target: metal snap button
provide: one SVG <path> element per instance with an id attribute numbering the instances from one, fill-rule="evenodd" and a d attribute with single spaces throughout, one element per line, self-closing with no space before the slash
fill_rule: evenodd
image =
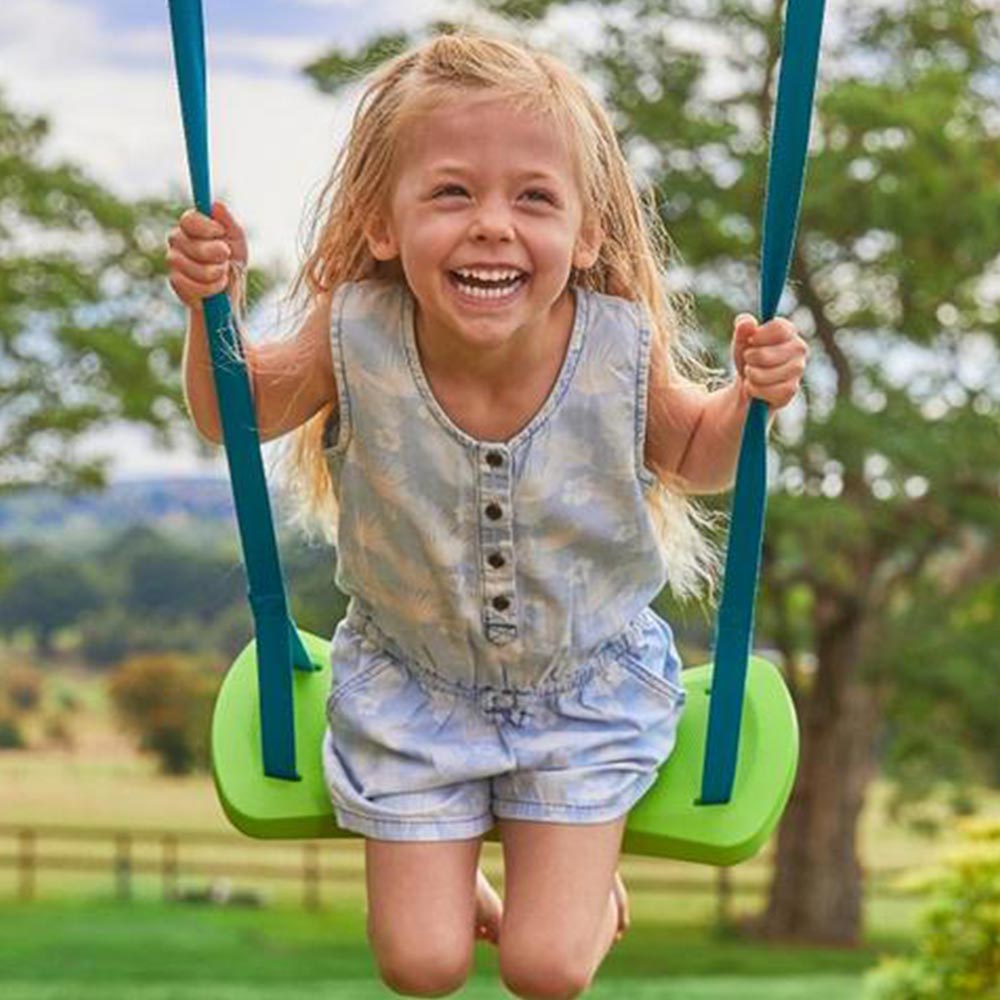
<path id="1" fill-rule="evenodd" d="M 492 502 L 485 507 L 485 512 L 488 518 L 495 520 L 499 519 L 502 515 L 502 509 L 499 504 Z"/>
<path id="2" fill-rule="evenodd" d="M 505 565 L 505 559 L 501 553 L 497 552 L 491 552 L 487 560 L 491 567 L 498 569 Z"/>
<path id="3" fill-rule="evenodd" d="M 491 451 L 486 454 L 486 462 L 492 467 L 500 467 L 503 463 L 503 455 L 499 452 L 495 451 Z"/>
<path id="4" fill-rule="evenodd" d="M 493 598 L 492 603 L 493 607 L 497 610 L 502 611 L 508 608 L 510 604 L 509 599 L 502 595 Z"/>

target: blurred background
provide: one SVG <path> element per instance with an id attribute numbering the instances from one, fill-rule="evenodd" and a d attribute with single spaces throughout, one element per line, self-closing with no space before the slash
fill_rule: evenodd
<path id="1" fill-rule="evenodd" d="M 1000 10 L 989 0 L 829 0 L 798 243 L 782 308 L 808 337 L 812 351 L 801 397 L 780 414 L 770 441 L 770 496 L 754 645 L 783 669 L 799 713 L 803 747 L 796 787 L 779 832 L 758 858 L 727 872 L 647 858 L 623 858 L 634 926 L 606 960 L 591 995 L 669 998 L 952 998 L 1000 996 L 1000 646 L 997 524 L 1000 457 Z M 179 372 L 185 314 L 165 283 L 165 235 L 190 201 L 165 6 L 113 0 L 7 0 L 0 8 L 0 994 L 6 998 L 228 997 L 387 996 L 365 945 L 362 842 L 260 844 L 237 835 L 221 814 L 207 769 L 208 720 L 222 674 L 253 631 L 222 453 L 199 442 L 184 414 Z M 251 246 L 249 335 L 265 337 L 282 327 L 282 296 L 302 251 L 301 219 L 342 142 L 359 94 L 357 75 L 425 36 L 461 24 L 516 35 L 577 67 L 610 111 L 640 188 L 651 194 L 679 250 L 669 276 L 696 297 L 699 347 L 724 368 L 734 313 L 756 309 L 761 212 L 784 4 L 775 0 L 632 0 L 587 4 L 526 0 L 396 4 L 347 0 L 206 0 L 213 190 L 246 225 Z M 329 636 L 346 604 L 333 585 L 333 554 L 281 528 L 282 561 L 297 623 Z M 714 609 L 677 603 L 658 597 L 691 666 L 710 659 Z M 493 950 L 481 945 L 465 997 L 503 997 Z M 483 868 L 503 888 L 499 845 L 484 845 Z"/>

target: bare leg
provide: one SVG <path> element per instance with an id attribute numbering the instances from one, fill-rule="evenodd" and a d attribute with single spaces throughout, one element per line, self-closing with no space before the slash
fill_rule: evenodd
<path id="1" fill-rule="evenodd" d="M 368 937 L 383 981 L 391 989 L 409 996 L 442 996 L 460 989 L 472 968 L 476 903 L 476 874 L 482 837 L 464 840 L 413 842 L 399 842 L 366 838 L 366 879 L 368 894 Z"/>
<path id="2" fill-rule="evenodd" d="M 617 934 L 621 915 L 616 895 L 615 874 L 626 817 L 602 824 L 568 824 L 499 819 L 506 871 L 506 896 L 500 940 L 500 974 L 509 989 L 526 1000 L 576 997 L 588 987 Z"/>

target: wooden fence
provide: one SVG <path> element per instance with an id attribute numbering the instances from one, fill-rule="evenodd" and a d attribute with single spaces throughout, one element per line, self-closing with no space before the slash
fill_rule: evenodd
<path id="1" fill-rule="evenodd" d="M 116 897 L 124 902 L 134 898 L 137 877 L 153 877 L 165 902 L 197 897 L 222 903 L 260 904 L 261 898 L 255 889 L 233 888 L 234 880 L 252 880 L 257 887 L 262 882 L 299 883 L 302 905 L 313 910 L 321 907 L 324 887 L 336 891 L 348 885 L 363 892 L 363 863 L 358 854 L 359 841 L 355 838 L 329 841 L 255 841 L 226 833 L 175 830 L 167 831 L 0 823 L 0 870 L 14 870 L 15 898 L 27 902 L 38 896 L 39 873 L 108 874 Z M 770 877 L 770 863 L 759 858 L 735 869 L 714 869 L 654 859 L 655 865 L 643 864 L 630 871 L 627 858 L 624 873 L 630 892 L 672 893 L 706 897 L 717 925 L 729 924 L 736 895 L 763 897 Z M 867 872 L 867 894 L 893 895 L 892 881 L 899 868 Z M 181 890 L 181 878 L 204 880 L 198 889 Z M 197 857 L 207 847 L 215 852 L 211 858 Z M 263 857 L 279 853 L 279 859 Z"/>

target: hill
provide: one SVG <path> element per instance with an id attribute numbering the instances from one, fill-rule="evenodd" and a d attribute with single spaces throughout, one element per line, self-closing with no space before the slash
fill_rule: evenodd
<path id="1" fill-rule="evenodd" d="M 207 530 L 217 539 L 221 529 L 231 529 L 235 540 L 235 519 L 230 487 L 226 479 L 214 477 L 182 477 L 176 478 L 125 481 L 112 484 L 105 491 L 66 496 L 51 490 L 35 489 L 0 497 L 0 544 L 24 541 L 65 545 L 71 542 L 87 547 L 100 539 L 125 527 L 138 524 L 152 526 L 168 534 L 198 535 Z"/>

